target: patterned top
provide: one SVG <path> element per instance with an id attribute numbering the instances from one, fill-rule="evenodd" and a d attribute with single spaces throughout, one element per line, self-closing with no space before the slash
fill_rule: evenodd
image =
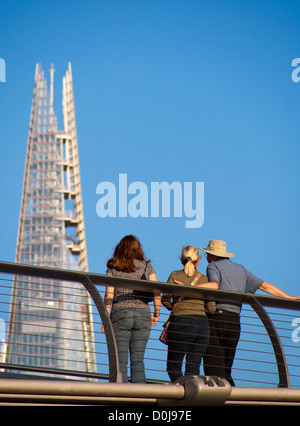
<path id="1" fill-rule="evenodd" d="M 128 288 L 116 287 L 114 291 L 112 310 L 122 308 L 141 309 L 145 309 L 150 310 L 149 305 L 143 302 L 137 298 L 134 294 L 134 290 Z M 153 267 L 148 261 L 146 266 L 146 262 L 134 259 L 134 264 L 137 269 L 133 272 L 129 273 L 115 270 L 114 268 L 108 268 L 106 273 L 116 277 L 126 278 L 133 279 L 139 279 L 143 276 L 144 272 L 147 279 L 150 278 L 148 277 L 156 272 Z"/>

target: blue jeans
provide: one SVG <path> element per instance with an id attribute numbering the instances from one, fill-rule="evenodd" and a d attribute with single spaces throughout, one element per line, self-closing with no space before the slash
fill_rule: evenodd
<path id="1" fill-rule="evenodd" d="M 184 356 L 186 357 L 185 375 L 198 375 L 202 358 L 208 345 L 210 332 L 208 318 L 204 315 L 179 315 L 173 317 L 171 323 L 168 333 L 168 348 L 167 371 L 172 382 L 175 382 L 179 377 L 183 376 L 182 367 Z"/>
<path id="2" fill-rule="evenodd" d="M 144 355 L 148 339 L 150 335 L 151 327 L 151 315 L 149 309 L 128 309 L 120 308 L 112 311 L 111 318 L 112 323 L 116 339 L 118 350 L 120 369 L 122 374 L 123 382 L 128 382 L 127 366 L 128 362 L 128 355 L 130 352 L 131 383 L 145 383 Z"/>

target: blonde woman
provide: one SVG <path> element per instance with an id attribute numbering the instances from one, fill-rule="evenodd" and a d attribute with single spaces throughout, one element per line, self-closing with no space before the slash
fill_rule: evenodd
<path id="1" fill-rule="evenodd" d="M 183 375 L 182 370 L 182 365 L 184 357 L 186 357 L 186 362 L 185 375 L 198 375 L 202 358 L 209 341 L 209 323 L 204 310 L 208 310 L 212 314 L 215 310 L 215 302 L 206 302 L 203 300 L 187 297 L 173 296 L 165 294 L 162 298 L 162 303 L 167 309 L 172 310 L 172 315 L 171 324 L 168 333 L 168 348 L 167 371 L 171 381 L 174 382 Z M 180 259 L 183 266 L 183 269 L 173 271 L 168 278 L 168 283 L 179 283 L 185 285 L 192 285 L 210 288 L 218 288 L 217 283 L 208 283 L 208 278 L 204 275 L 198 272 L 197 267 L 200 261 L 199 253 L 197 248 L 191 245 L 183 248 Z"/>

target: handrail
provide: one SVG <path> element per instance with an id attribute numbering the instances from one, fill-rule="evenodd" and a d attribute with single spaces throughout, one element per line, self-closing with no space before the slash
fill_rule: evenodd
<path id="1" fill-rule="evenodd" d="M 96 285 L 119 287 L 127 287 L 146 291 L 157 290 L 162 293 L 173 294 L 179 294 L 186 297 L 201 298 L 213 298 L 228 302 L 251 304 L 250 303 L 252 299 L 258 300 L 261 306 L 300 311 L 300 301 L 269 296 L 209 289 L 189 286 L 183 286 L 179 284 L 174 284 L 156 281 L 150 281 L 122 278 L 99 274 L 72 270 L 58 269 L 6 262 L 0 262 L 0 273 L 5 273 L 19 275 L 27 275 L 59 280 L 85 283 L 87 277 Z"/>
<path id="2" fill-rule="evenodd" d="M 109 381 L 113 382 L 122 383 L 122 374 L 119 368 L 119 361 L 116 342 L 115 336 L 111 321 L 106 308 L 104 304 L 103 300 L 97 289 L 93 283 L 87 275 L 86 278 L 86 282 L 82 281 L 82 282 L 95 304 L 102 321 L 104 327 L 108 350 L 110 370 L 109 371 Z"/>
<path id="3" fill-rule="evenodd" d="M 101 296 L 96 285 L 120 287 L 128 287 L 133 289 L 150 291 L 154 289 L 162 293 L 178 294 L 195 298 L 206 298 L 231 302 L 249 304 L 255 311 L 263 323 L 269 335 L 276 358 L 279 377 L 279 387 L 289 387 L 289 375 L 286 361 L 279 337 L 273 324 L 263 306 L 300 311 L 300 302 L 290 299 L 282 299 L 269 296 L 265 296 L 242 293 L 231 292 L 184 286 L 177 284 L 121 278 L 98 274 L 80 271 L 74 271 L 5 262 L 0 262 L 0 273 L 33 276 L 64 281 L 79 282 L 84 285 L 94 302 L 104 325 L 110 362 L 109 373 L 109 380 L 115 382 L 121 382 L 121 375 L 119 370 L 119 366 L 116 343 L 111 322 L 106 310 Z"/>
<path id="4" fill-rule="evenodd" d="M 141 405 L 154 406 L 160 410 L 162 406 L 206 406 L 213 405 L 225 406 L 256 405 L 273 406 L 300 406 L 300 389 L 232 387 L 224 381 L 220 383 L 208 383 L 205 377 L 198 376 L 192 376 L 188 379 L 184 378 L 180 384 L 153 384 L 149 385 L 141 384 L 80 382 L 72 381 L 45 380 L 1 379 L 0 384 L 0 406 L 18 404 L 47 406 L 58 405 L 121 406 Z M 145 418 L 150 417 L 145 414 Z"/>
<path id="5" fill-rule="evenodd" d="M 290 384 L 287 362 L 284 353 L 278 334 L 274 325 L 269 316 L 263 307 L 255 297 L 248 301 L 251 306 L 255 311 L 261 320 L 268 334 L 271 341 L 276 359 L 279 378 L 279 382 L 278 387 L 289 388 Z"/>

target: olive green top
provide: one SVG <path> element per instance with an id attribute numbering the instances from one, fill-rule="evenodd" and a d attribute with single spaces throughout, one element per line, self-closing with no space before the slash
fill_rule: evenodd
<path id="1" fill-rule="evenodd" d="M 213 301 L 204 300 L 187 297 L 184 297 L 178 304 L 178 305 L 173 312 L 173 315 L 206 315 L 206 312 L 210 313 L 214 313 L 216 308 L 215 302 Z M 194 279 L 199 272 L 196 269 L 194 273 L 190 278 L 185 274 L 184 270 L 178 270 L 171 273 L 168 279 L 168 283 L 174 283 L 174 280 L 181 282 L 185 285 L 191 285 Z M 162 304 L 169 310 L 171 310 L 174 303 L 177 303 L 180 296 L 173 296 L 169 294 L 164 294 L 162 297 Z M 202 274 L 198 280 L 197 284 L 208 282 L 208 277 Z"/>

